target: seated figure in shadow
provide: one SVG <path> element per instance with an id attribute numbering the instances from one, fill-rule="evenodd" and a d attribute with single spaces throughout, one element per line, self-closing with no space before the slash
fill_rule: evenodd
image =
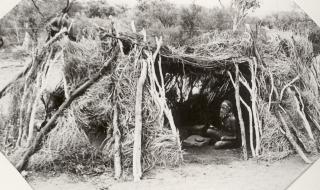
<path id="1" fill-rule="evenodd" d="M 229 100 L 224 100 L 221 105 L 220 110 L 221 127 L 217 128 L 211 125 L 207 128 L 206 132 L 206 136 L 210 137 L 214 143 L 214 148 L 218 149 L 231 148 L 237 148 L 239 145 L 239 139 L 237 131 L 238 131 L 238 126 L 237 121 L 233 112 L 232 111 L 232 104 Z"/>
<path id="2" fill-rule="evenodd" d="M 4 41 L 2 37 L 0 35 L 0 47 L 1 49 L 4 44 Z"/>

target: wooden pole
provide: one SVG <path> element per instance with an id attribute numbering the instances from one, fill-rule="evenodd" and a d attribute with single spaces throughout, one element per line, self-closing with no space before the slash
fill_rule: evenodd
<path id="1" fill-rule="evenodd" d="M 21 143 L 24 130 L 23 132 L 24 127 L 23 129 L 25 123 L 24 122 L 24 116 L 23 118 L 25 111 L 24 112 L 25 108 L 25 105 L 28 103 L 24 100 L 26 100 L 27 94 L 28 93 L 27 88 L 27 83 L 25 83 L 24 88 L 23 94 L 22 96 L 21 105 L 19 111 L 19 123 L 18 136 L 15 147 L 21 146 Z"/>
<path id="2" fill-rule="evenodd" d="M 28 130 L 27 147 L 30 146 L 32 141 L 34 137 L 34 130 L 35 120 L 37 109 L 37 105 L 40 100 L 43 88 L 41 85 L 41 75 L 40 73 L 37 77 L 36 81 L 36 85 L 35 90 L 36 94 L 33 101 L 32 102 L 31 110 L 30 119 L 29 123 L 27 123 L 28 127 L 25 129 Z"/>
<path id="3" fill-rule="evenodd" d="M 252 111 L 249 105 L 241 98 L 240 99 L 241 103 L 245 106 L 248 112 L 249 116 L 249 125 L 250 141 L 250 145 L 252 156 L 255 158 L 257 154 L 255 149 L 254 146 L 253 141 L 254 143 L 253 138 L 253 120 Z"/>
<path id="4" fill-rule="evenodd" d="M 292 145 L 293 147 L 304 161 L 309 164 L 312 162 L 306 157 L 306 156 L 303 151 L 295 141 L 285 120 L 280 111 L 278 111 L 276 112 L 285 130 L 285 135 L 289 141 Z"/>
<path id="5" fill-rule="evenodd" d="M 143 92 L 143 88 L 147 75 L 147 63 L 146 61 L 142 61 L 141 74 L 137 84 L 136 102 L 135 109 L 135 130 L 134 137 L 133 158 L 133 173 L 134 181 L 140 181 L 140 180 L 142 176 L 141 155 L 141 150 L 142 130 L 142 104 Z"/>
<path id="6" fill-rule="evenodd" d="M 240 126 L 241 134 L 241 139 L 242 145 L 241 143 L 243 155 L 244 160 L 247 160 L 248 158 L 247 148 L 246 141 L 245 128 L 243 120 L 241 107 L 240 100 L 240 83 L 239 81 L 240 77 L 239 72 L 239 68 L 237 64 L 235 64 L 236 71 L 235 86 L 235 94 L 236 104 L 238 115 L 239 122 Z"/>
<path id="7" fill-rule="evenodd" d="M 300 102 L 299 100 L 295 94 L 294 90 L 293 92 L 290 88 L 288 88 L 288 92 L 293 95 L 293 98 L 296 105 L 296 110 L 301 118 L 304 124 L 306 130 L 310 138 L 312 139 L 314 146 L 316 146 L 315 143 L 315 139 L 313 135 L 311 127 L 308 121 L 304 111 L 304 107 L 302 99 L 300 97 Z M 295 89 L 295 90 L 299 95 L 300 96 L 298 89 Z M 302 106 L 299 105 L 301 104 Z"/>
<path id="8" fill-rule="evenodd" d="M 255 149 L 253 143 L 253 119 L 251 107 L 240 97 L 240 99 L 241 103 L 245 106 L 248 112 L 249 116 L 249 128 L 250 132 L 249 130 L 250 136 L 250 144 L 251 152 L 253 157 L 256 157 L 256 154 Z M 236 85 L 234 80 L 233 80 L 232 75 L 229 70 L 228 73 L 228 74 L 232 84 L 233 84 L 233 86 L 236 90 Z M 249 88 L 248 86 L 247 88 L 250 92 L 251 93 L 250 89 Z M 247 83 L 243 83 L 245 82 L 242 83 L 246 86 Z"/>
<path id="9" fill-rule="evenodd" d="M 259 155 L 260 147 L 260 134 L 262 134 L 259 117 L 257 110 L 257 95 L 256 80 L 257 66 L 257 62 L 255 58 L 253 58 L 253 62 L 249 63 L 251 64 L 250 68 L 251 72 L 251 90 L 250 92 L 251 96 L 252 112 L 254 124 L 256 140 L 256 147 L 255 152 L 256 150 L 256 155 Z"/>
<path id="10" fill-rule="evenodd" d="M 115 173 L 114 178 L 118 180 L 120 177 L 122 172 L 121 165 L 121 156 L 120 151 L 121 153 L 120 147 L 120 142 L 121 136 L 118 124 L 118 110 L 117 105 L 114 105 L 113 122 L 113 135 L 115 140 L 114 143 L 114 167 Z"/>
<path id="11" fill-rule="evenodd" d="M 271 109 L 272 96 L 275 89 L 274 88 L 274 78 L 272 73 L 269 69 L 268 73 L 269 72 L 271 83 L 271 88 L 269 96 L 268 106 L 268 110 L 270 113 Z"/>

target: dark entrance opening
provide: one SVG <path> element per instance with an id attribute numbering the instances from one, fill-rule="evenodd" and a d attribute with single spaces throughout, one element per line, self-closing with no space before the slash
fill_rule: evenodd
<path id="1" fill-rule="evenodd" d="M 221 103 L 225 100 L 229 100 L 233 105 L 232 110 L 238 122 L 238 117 L 235 99 L 235 91 L 232 83 L 230 79 L 230 74 L 234 78 L 235 69 L 234 65 L 235 63 L 239 65 L 240 72 L 247 81 L 251 81 L 250 76 L 250 71 L 248 62 L 244 61 L 227 60 L 207 63 L 197 64 L 169 58 L 162 60 L 162 68 L 166 86 L 166 97 L 173 114 L 174 120 L 177 127 L 182 141 L 192 135 L 204 136 L 206 130 L 210 125 L 215 126 L 221 126 L 221 121 L 219 114 Z M 249 135 L 248 131 L 249 121 L 249 116 L 246 109 L 242 106 L 243 119 L 246 127 L 246 141 L 249 142 Z M 251 106 L 250 95 L 244 86 L 240 85 L 240 95 L 249 106 Z M 237 136 L 240 136 L 240 129 L 237 125 Z"/>

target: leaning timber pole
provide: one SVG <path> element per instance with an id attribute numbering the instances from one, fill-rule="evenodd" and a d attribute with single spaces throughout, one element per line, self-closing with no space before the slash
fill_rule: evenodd
<path id="1" fill-rule="evenodd" d="M 240 86 L 240 82 L 239 68 L 238 64 L 235 64 L 236 71 L 235 84 L 235 94 L 236 104 L 238 115 L 239 125 L 240 123 L 241 135 L 242 148 L 243 156 L 244 160 L 247 160 L 248 158 L 247 148 L 246 141 L 245 128 L 243 120 L 241 107 L 240 100 L 240 89 L 239 91 Z"/>
<path id="2" fill-rule="evenodd" d="M 134 181 L 140 181 L 140 180 L 142 176 L 141 155 L 141 150 L 142 130 L 142 104 L 143 92 L 143 88 L 147 75 L 147 63 L 146 61 L 142 61 L 141 75 L 139 79 L 138 79 L 136 96 L 135 113 L 135 128 L 134 137 L 133 158 L 133 173 Z"/>
<path id="3" fill-rule="evenodd" d="M 278 109 L 276 112 L 276 113 L 281 123 L 284 128 L 285 132 L 285 136 L 286 136 L 288 140 L 299 155 L 305 162 L 305 163 L 310 164 L 312 163 L 311 160 L 309 160 L 295 140 L 290 131 L 290 129 L 285 120 L 282 114 Z"/>

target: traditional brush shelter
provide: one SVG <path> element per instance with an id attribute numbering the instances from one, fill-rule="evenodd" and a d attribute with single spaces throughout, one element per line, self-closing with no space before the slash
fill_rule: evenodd
<path id="1" fill-rule="evenodd" d="M 97 32 L 76 42 L 63 37 L 67 29 L 63 29 L 41 47 L 30 64 L 10 83 L 0 91 L 0 98 L 7 94 L 12 94 L 15 107 L 8 121 L 11 125 L 7 133 L 10 138 L 5 142 L 14 144 L 16 148 L 10 155 L 18 170 L 23 170 L 27 166 L 38 165 L 50 155 L 53 159 L 69 158 L 82 152 L 83 160 L 100 160 L 114 169 L 114 176 L 118 179 L 123 171 L 132 171 L 135 180 L 139 180 L 144 172 L 158 165 L 172 166 L 179 165 L 183 160 L 183 152 L 181 148 L 179 131 L 185 126 L 197 121 L 208 123 L 216 122 L 216 117 L 221 101 L 228 99 L 234 102 L 242 140 L 242 152 L 245 160 L 250 156 L 268 160 L 280 159 L 296 151 L 309 164 L 308 154 L 317 151 L 319 144 L 319 89 L 320 81 L 318 75 L 320 71 L 312 55 L 312 47 L 309 41 L 302 37 L 278 31 L 252 30 L 248 26 L 246 32 L 238 34 L 231 32 L 205 34 L 189 43 L 193 46 L 176 48 L 163 44 L 162 38 L 150 39 L 145 33 L 137 33 L 133 27 L 133 32 L 123 32 L 97 27 Z M 60 63 L 62 74 L 61 81 L 54 92 L 46 92 L 47 75 L 52 66 Z M 187 121 L 185 108 L 194 103 L 195 97 L 192 90 L 198 88 L 198 95 L 196 99 L 197 111 L 202 113 Z M 36 121 L 42 121 L 37 132 Z"/>

